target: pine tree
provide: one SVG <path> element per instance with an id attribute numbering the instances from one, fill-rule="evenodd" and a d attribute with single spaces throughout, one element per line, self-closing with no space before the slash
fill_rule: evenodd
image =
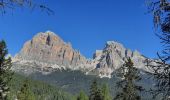
<path id="1" fill-rule="evenodd" d="M 27 78 L 24 82 L 22 87 L 21 88 L 21 89 L 18 94 L 17 97 L 18 100 L 36 100 L 33 93 L 30 88 L 30 85 L 28 84 L 30 84 L 28 79 Z"/>
<path id="2" fill-rule="evenodd" d="M 118 100 L 141 100 L 141 98 L 139 94 L 138 93 L 144 90 L 143 89 L 141 86 L 137 86 L 136 83 L 137 82 L 142 79 L 140 78 L 138 69 L 134 67 L 132 60 L 129 57 L 126 62 L 125 60 L 125 64 L 120 68 L 120 73 L 118 73 L 122 76 L 123 80 L 119 81 L 117 84 L 117 85 L 121 90 L 121 92 L 118 92 L 115 98 L 113 99 Z"/>
<path id="3" fill-rule="evenodd" d="M 98 88 L 98 85 L 96 80 L 94 80 L 90 88 L 90 93 L 89 100 L 103 100 L 102 97 L 101 89 Z"/>
<path id="4" fill-rule="evenodd" d="M 112 96 L 111 96 L 109 88 L 107 84 L 104 84 L 102 87 L 102 94 L 103 100 L 112 100 Z"/>
<path id="5" fill-rule="evenodd" d="M 6 45 L 5 41 L 1 40 L 3 41 L 0 41 L 0 100 L 5 100 L 7 99 L 7 95 L 9 91 L 8 83 L 9 83 L 12 78 L 12 74 L 11 69 L 10 71 L 12 65 L 11 60 L 11 58 L 9 57 L 7 58 L 8 51 Z"/>
<path id="6" fill-rule="evenodd" d="M 83 92 L 85 91 L 80 91 L 79 96 L 78 94 L 77 100 L 88 100 L 88 96 Z"/>

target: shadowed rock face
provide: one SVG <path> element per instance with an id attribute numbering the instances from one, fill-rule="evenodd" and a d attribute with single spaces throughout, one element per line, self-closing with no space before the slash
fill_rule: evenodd
<path id="1" fill-rule="evenodd" d="M 86 63 L 86 61 L 85 57 L 81 55 L 78 51 L 74 50 L 70 44 L 69 43 L 65 43 L 61 38 L 52 32 L 48 32 L 50 31 L 43 33 L 39 33 L 35 36 L 34 36 L 32 40 L 27 41 L 24 45 L 21 51 L 20 52 L 15 58 L 19 59 L 30 60 L 55 64 L 66 66 L 72 65 L 73 66 L 78 66 L 78 65 Z"/>
<path id="2" fill-rule="evenodd" d="M 55 33 L 48 31 L 44 33 L 39 33 L 30 40 L 26 42 L 21 50 L 13 59 L 13 61 L 16 65 L 19 65 L 19 67 L 17 66 L 17 69 L 22 67 L 20 66 L 32 66 L 34 70 L 38 66 L 41 70 L 44 69 L 50 72 L 56 69 L 63 69 L 80 70 L 86 72 L 87 74 L 91 73 L 94 74 L 94 73 L 102 77 L 111 77 L 111 73 L 122 66 L 127 58 L 129 57 L 133 60 L 135 67 L 148 71 L 148 70 L 145 65 L 145 62 L 146 58 L 141 55 L 138 51 L 131 51 L 130 49 L 126 49 L 123 45 L 117 42 L 113 41 L 108 41 L 105 46 L 103 50 L 96 50 L 96 52 L 93 56 L 93 59 L 90 60 L 81 55 L 79 51 L 73 49 L 70 43 L 66 43 L 58 36 Z M 31 67 L 29 67 L 25 69 L 29 69 Z"/>

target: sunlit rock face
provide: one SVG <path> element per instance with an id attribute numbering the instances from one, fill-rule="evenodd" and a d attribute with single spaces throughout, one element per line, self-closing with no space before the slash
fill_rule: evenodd
<path id="1" fill-rule="evenodd" d="M 39 33 L 30 40 L 25 43 L 21 51 L 15 56 L 15 61 L 16 59 L 21 60 L 25 60 L 39 62 L 44 62 L 50 64 L 56 64 L 68 67 L 71 66 L 75 67 L 78 66 L 85 64 L 86 64 L 87 61 L 85 57 L 81 55 L 79 51 L 73 49 L 70 43 L 66 43 L 58 36 L 55 33 L 48 31 L 44 33 Z"/>
<path id="2" fill-rule="evenodd" d="M 149 71 L 147 67 L 146 66 L 146 58 L 139 53 L 139 52 L 135 50 L 136 51 L 131 51 L 130 49 L 126 49 L 123 45 L 117 42 L 113 41 L 108 41 L 106 44 L 104 49 L 103 50 L 99 50 L 94 54 L 95 56 L 93 60 L 93 62 L 97 62 L 96 64 L 96 68 L 98 71 L 100 76 L 103 77 L 101 76 L 105 76 L 112 77 L 110 76 L 112 72 L 119 68 L 124 64 L 126 59 L 130 57 L 134 63 L 134 66 L 140 69 L 147 71 Z"/>
<path id="3" fill-rule="evenodd" d="M 84 72 L 87 74 L 95 74 L 101 77 L 107 77 L 111 78 L 111 76 L 112 72 L 119 68 L 124 64 L 125 60 L 129 57 L 133 60 L 135 67 L 148 71 L 148 70 L 145 66 L 145 62 L 146 58 L 143 56 L 137 51 L 131 51 L 130 49 L 126 49 L 123 45 L 117 42 L 113 41 L 108 41 L 105 46 L 103 50 L 96 50 L 96 51 L 93 56 L 93 59 L 88 59 L 83 56 L 80 52 L 72 48 L 71 43 L 67 43 L 62 40 L 59 36 L 52 32 L 48 31 L 46 32 L 41 32 L 36 35 L 30 40 L 26 42 L 20 52 L 13 58 L 13 62 L 14 64 L 13 69 L 16 70 L 22 69 L 23 70 L 28 72 L 26 73 L 31 73 L 34 71 L 49 72 L 49 73 L 56 70 L 56 69 L 61 70 L 68 70 L 66 69 L 75 70 L 79 70 Z"/>

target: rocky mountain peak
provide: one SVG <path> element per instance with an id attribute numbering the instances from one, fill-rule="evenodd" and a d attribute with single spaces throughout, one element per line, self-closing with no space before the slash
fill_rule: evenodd
<path id="1" fill-rule="evenodd" d="M 122 44 L 114 41 L 107 41 L 105 46 L 103 50 L 98 50 L 94 55 L 94 59 L 93 59 L 94 61 L 92 62 L 96 62 L 96 67 L 98 71 L 100 76 L 107 76 L 111 75 L 112 72 L 117 69 L 124 64 L 126 59 L 129 57 L 133 60 L 135 67 L 136 67 L 143 70 L 147 70 L 146 65 L 145 67 L 145 62 L 146 58 L 141 55 L 137 50 L 133 51 L 124 47 Z"/>
<path id="2" fill-rule="evenodd" d="M 60 43 L 58 44 L 63 43 L 65 42 L 59 37 L 59 36 L 54 33 L 50 31 L 46 31 L 45 33 L 41 32 L 34 36 L 32 40 L 31 39 L 31 44 L 37 44 L 35 43 L 47 45 L 51 45 L 55 43 Z"/>
<path id="3" fill-rule="evenodd" d="M 70 43 L 65 43 L 59 36 L 52 32 L 48 31 L 44 33 L 42 32 L 41 32 L 36 35 L 30 40 L 26 42 L 20 52 L 16 55 L 14 59 L 17 60 L 15 59 L 22 61 L 20 60 L 31 61 L 37 63 L 39 63 L 44 62 L 48 64 L 46 65 L 55 64 L 60 65 L 68 67 L 73 66 L 78 66 L 84 63 L 86 63 L 86 61 L 85 57 L 80 54 L 81 53 L 76 50 L 75 50 L 72 48 Z M 49 65 L 48 67 L 50 67 Z"/>
<path id="4" fill-rule="evenodd" d="M 121 44 L 117 42 L 113 41 L 107 41 L 105 46 L 104 51 L 108 52 L 112 52 L 113 53 L 114 52 L 119 55 L 119 56 L 123 58 L 123 57 L 127 56 L 125 54 L 126 48 Z"/>
<path id="5" fill-rule="evenodd" d="M 108 46 L 119 47 L 123 47 L 123 45 L 115 41 L 107 41 L 106 44 L 106 48 Z"/>
<path id="6" fill-rule="evenodd" d="M 127 57 L 129 57 L 133 60 L 135 67 L 140 68 L 138 69 L 148 70 L 146 67 L 144 61 L 145 63 L 146 58 L 141 55 L 137 50 L 133 51 L 124 47 L 122 44 L 114 41 L 107 41 L 103 50 L 96 50 L 96 51 L 93 56 L 93 59 L 89 60 L 84 57 L 79 51 L 72 48 L 71 43 L 67 43 L 63 41 L 60 37 L 53 32 L 49 31 L 45 32 L 41 32 L 36 35 L 30 40 L 26 42 L 20 52 L 13 58 L 13 62 L 17 65 L 22 66 L 32 66 L 37 69 L 37 65 L 41 70 L 48 69 L 49 71 L 49 67 L 51 70 L 60 69 L 64 69 L 79 70 L 87 72 L 85 73 L 96 72 L 101 77 L 111 77 L 111 73 L 122 66 L 124 63 Z"/>

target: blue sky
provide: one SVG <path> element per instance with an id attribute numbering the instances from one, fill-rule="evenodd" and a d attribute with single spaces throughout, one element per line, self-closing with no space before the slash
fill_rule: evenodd
<path id="1" fill-rule="evenodd" d="M 45 13 L 38 10 L 31 11 L 28 9 L 19 8 L 12 12 L 8 11 L 6 15 L 0 16 L 0 39 L 4 39 L 7 43 L 9 51 L 13 56 L 18 52 L 19 52 L 25 42 L 33 37 L 36 33 L 40 32 L 44 32 L 48 30 L 52 31 L 58 34 L 63 40 L 67 42 L 71 42 L 73 47 L 78 50 L 84 55 L 89 58 L 92 56 L 96 49 L 103 49 L 106 42 L 112 40 L 117 41 L 123 44 L 126 48 L 130 48 L 132 50 L 136 49 L 146 56 L 151 57 L 156 57 L 156 52 L 161 50 L 161 45 L 159 39 L 154 35 L 154 31 L 151 14 L 146 14 L 147 11 L 145 3 L 145 0 L 85 0 L 49 0 L 42 3 L 49 6 L 56 14 L 52 16 L 49 16 Z"/>

